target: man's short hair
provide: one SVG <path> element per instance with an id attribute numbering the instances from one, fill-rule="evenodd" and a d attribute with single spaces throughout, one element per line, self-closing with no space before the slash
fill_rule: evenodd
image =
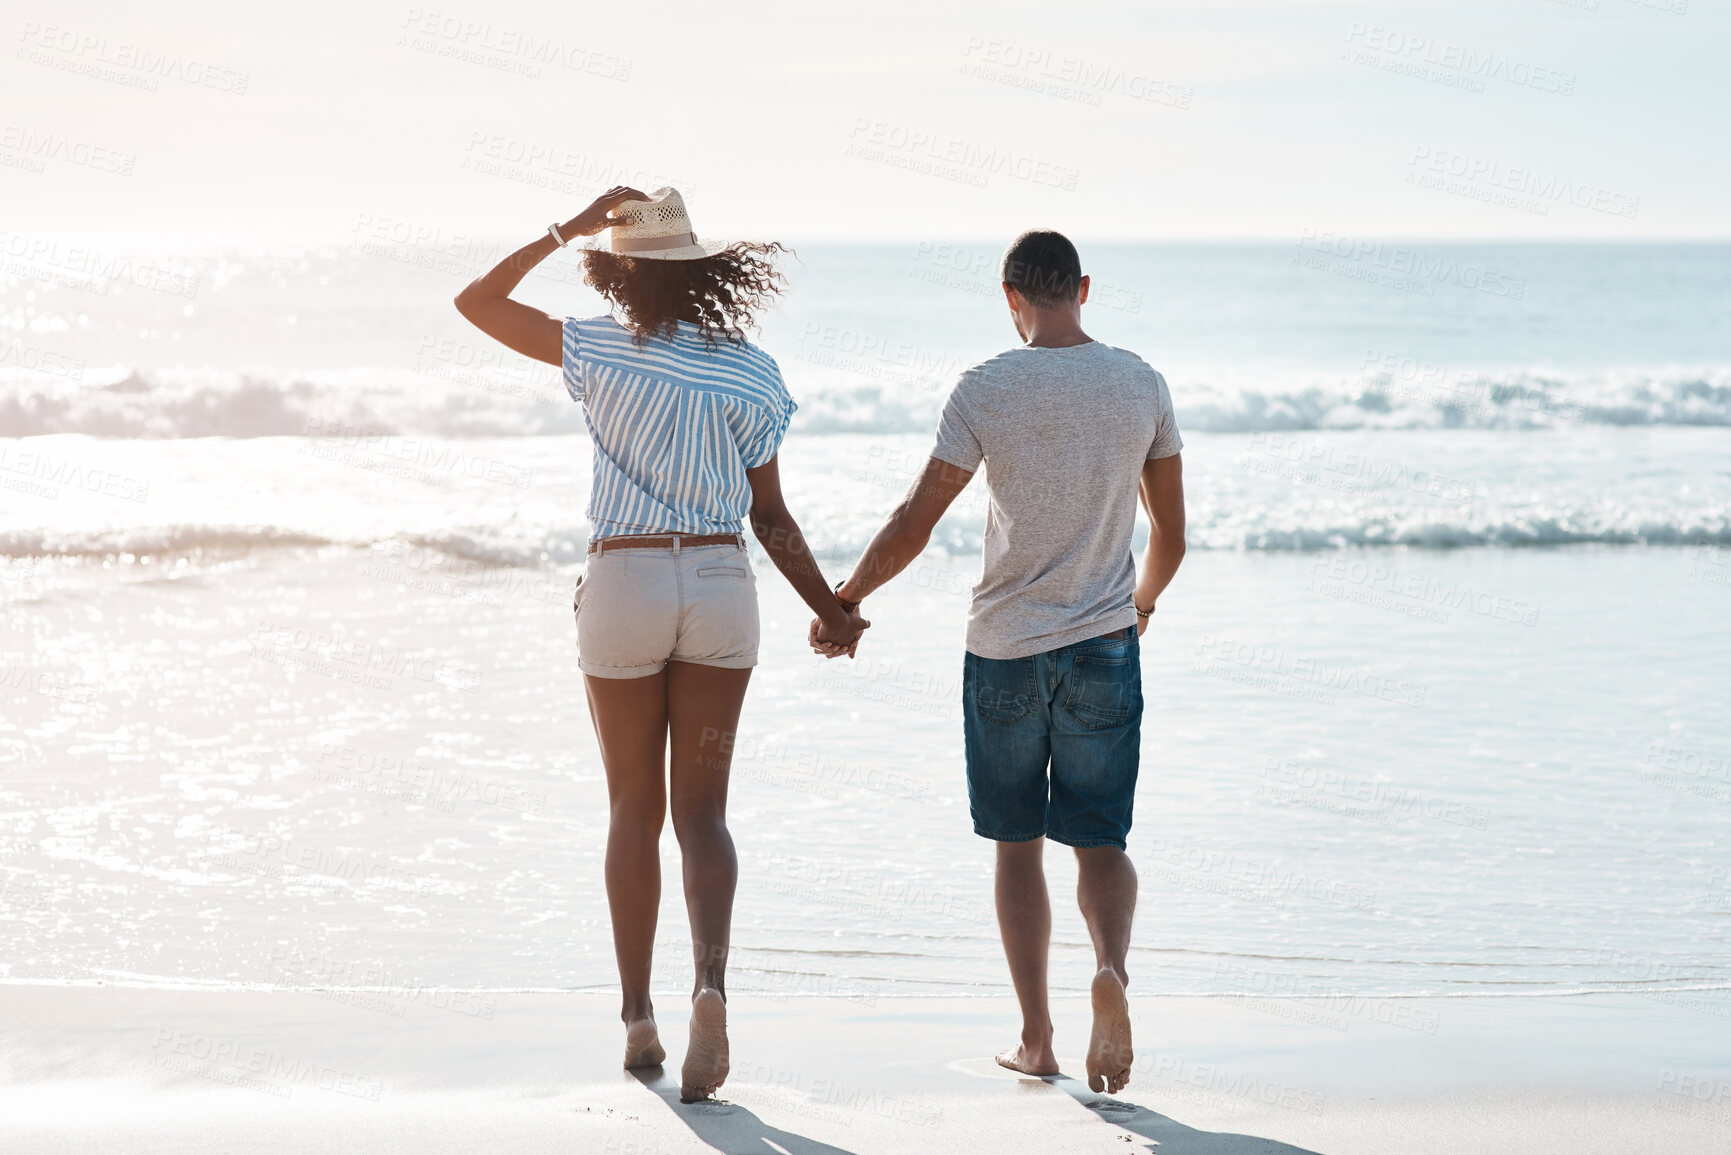
<path id="1" fill-rule="evenodd" d="M 1077 249 L 1066 237 L 1056 231 L 1037 229 L 1025 231 L 1014 240 L 1004 254 L 1001 266 L 1001 281 L 1016 288 L 1029 304 L 1042 309 L 1073 303 L 1078 298 L 1081 267 Z"/>

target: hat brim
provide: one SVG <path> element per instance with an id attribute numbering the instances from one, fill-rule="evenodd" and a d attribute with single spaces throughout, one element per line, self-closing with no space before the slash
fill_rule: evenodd
<path id="1" fill-rule="evenodd" d="M 732 242 L 717 240 L 700 240 L 695 244 L 666 249 L 622 253 L 613 251 L 602 236 L 597 236 L 576 247 L 589 251 L 602 252 L 617 256 L 640 260 L 697 260 L 714 256 L 730 247 Z"/>

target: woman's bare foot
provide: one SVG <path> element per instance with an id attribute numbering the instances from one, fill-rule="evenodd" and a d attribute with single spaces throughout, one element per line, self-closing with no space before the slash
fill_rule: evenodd
<path id="1" fill-rule="evenodd" d="M 1108 967 L 1097 972 L 1091 987 L 1093 1024 L 1086 1064 L 1089 1087 L 1096 1092 L 1115 1093 L 1128 1084 L 1132 1066 L 1131 1027 L 1124 984 L 1115 971 Z"/>
<path id="2" fill-rule="evenodd" d="M 623 1066 L 628 1069 L 659 1066 L 665 1061 L 666 1053 L 659 1041 L 657 1027 L 652 1017 L 631 1021 L 627 1026 L 627 1038 Z"/>
<path id="3" fill-rule="evenodd" d="M 710 1098 L 725 1080 L 729 1070 L 729 1049 L 726 1028 L 726 1008 L 724 999 L 716 989 L 706 987 L 701 990 L 693 1001 L 690 1024 L 690 1039 L 681 1074 L 681 1101 L 688 1103 Z"/>
<path id="4" fill-rule="evenodd" d="M 1029 1075 L 1042 1076 L 1056 1075 L 1060 1072 L 1049 1038 L 1040 1044 L 1031 1044 L 1025 1041 L 1014 1048 L 1003 1051 L 995 1056 L 995 1060 L 1000 1066 Z"/>

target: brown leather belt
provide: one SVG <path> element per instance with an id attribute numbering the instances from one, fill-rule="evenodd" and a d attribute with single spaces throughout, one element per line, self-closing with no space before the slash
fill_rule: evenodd
<path id="1" fill-rule="evenodd" d="M 720 534 L 700 535 L 669 534 L 665 535 L 630 535 L 591 540 L 588 546 L 588 554 L 598 554 L 621 549 L 659 549 L 688 548 L 713 545 L 734 544 L 745 547 L 744 536 L 737 534 Z"/>
<path id="2" fill-rule="evenodd" d="M 1122 639 L 1126 637 L 1128 631 L 1133 631 L 1135 627 L 1124 627 L 1124 628 L 1112 631 L 1105 634 L 1101 635 L 1099 640 L 1109 640 Z"/>

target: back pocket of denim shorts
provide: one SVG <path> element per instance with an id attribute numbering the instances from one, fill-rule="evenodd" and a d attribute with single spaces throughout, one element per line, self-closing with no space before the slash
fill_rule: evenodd
<path id="1" fill-rule="evenodd" d="M 982 720 L 1004 726 L 1013 725 L 1031 712 L 1034 705 L 1034 660 L 1030 658 L 1007 660 L 978 658 L 969 656 L 973 676 L 968 688 L 970 704 Z"/>
<path id="2" fill-rule="evenodd" d="M 701 567 L 696 570 L 696 575 L 699 579 L 722 578 L 734 578 L 743 580 L 750 577 L 749 571 L 745 566 L 735 563 L 724 563 Z"/>
<path id="3" fill-rule="evenodd" d="M 1130 721 L 1140 701 L 1140 666 L 1135 650 L 1116 656 L 1080 654 L 1074 656 L 1064 708 L 1073 719 L 1085 728 L 1096 730 L 1112 729 Z"/>

